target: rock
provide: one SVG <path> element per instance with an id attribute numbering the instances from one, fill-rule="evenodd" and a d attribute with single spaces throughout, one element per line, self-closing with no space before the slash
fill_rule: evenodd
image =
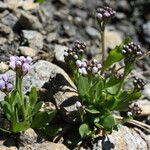
<path id="1" fill-rule="evenodd" d="M 144 37 L 143 37 L 145 41 L 145 42 L 150 43 L 150 21 L 146 22 L 148 23 L 143 24 L 142 28 L 143 30 Z"/>
<path id="2" fill-rule="evenodd" d="M 47 42 L 52 42 L 58 40 L 57 37 L 58 36 L 56 32 L 52 32 L 48 34 L 46 38 Z"/>
<path id="3" fill-rule="evenodd" d="M 7 137 L 7 139 L 1 139 L 0 142 L 0 150 L 18 150 L 17 146 L 15 146 L 15 140 L 12 138 Z M 1 136 L 1 138 L 2 138 L 2 137 Z"/>
<path id="4" fill-rule="evenodd" d="M 31 145 L 27 145 L 24 147 L 20 147 L 19 150 L 69 150 L 65 145 L 57 143 L 50 142 L 46 141 L 47 142 L 33 144 Z"/>
<path id="5" fill-rule="evenodd" d="M 21 46 L 17 49 L 20 51 L 21 55 L 26 56 L 34 57 L 37 53 L 38 52 L 33 49 L 29 47 Z"/>
<path id="6" fill-rule="evenodd" d="M 14 14 L 10 13 L 1 19 L 2 23 L 12 28 L 14 28 L 15 24 L 17 23 L 18 19 Z"/>
<path id="7" fill-rule="evenodd" d="M 78 99 L 75 86 L 71 80 L 68 76 L 62 69 L 55 65 L 49 62 L 41 60 L 38 61 L 38 62 L 34 64 L 28 74 L 25 76 L 23 84 L 24 86 L 24 92 L 26 92 L 30 90 L 33 85 L 39 89 L 42 87 L 45 90 L 43 91 L 39 91 L 41 99 L 41 100 L 46 101 L 55 102 L 54 104 L 60 109 L 60 113 L 65 120 L 72 123 L 79 120 L 79 114 L 76 107 L 76 104 L 75 104 Z M 10 77 L 10 78 L 13 83 L 15 79 L 15 73 L 11 70 L 10 70 L 5 73 Z M 0 99 L 3 99 L 3 96 L 1 91 L 0 94 Z M 0 73 L 0 80 L 2 76 Z"/>
<path id="8" fill-rule="evenodd" d="M 2 11 L 6 9 L 7 9 L 7 7 L 6 3 L 5 3 L 1 1 L 0 2 L 0 11 Z"/>
<path id="9" fill-rule="evenodd" d="M 150 140 L 148 136 L 147 136 L 141 131 L 137 129 L 136 130 L 132 129 L 128 129 L 130 128 L 124 126 L 120 126 L 118 131 L 114 130 L 113 130 L 112 134 L 108 135 L 108 137 L 105 137 L 100 140 L 96 143 L 94 145 L 93 150 L 111 149 L 120 150 L 137 150 L 137 149 L 144 150 L 149 150 L 150 146 Z"/>
<path id="10" fill-rule="evenodd" d="M 90 26 L 86 27 L 86 33 L 92 38 L 99 38 L 99 31 L 92 27 L 88 27 Z"/>
<path id="11" fill-rule="evenodd" d="M 19 6 L 20 4 L 20 0 L 4 0 L 4 2 L 7 6 L 8 8 L 12 10 L 16 10 Z"/>
<path id="12" fill-rule="evenodd" d="M 22 8 L 25 10 L 33 10 L 39 8 L 39 3 L 33 3 L 33 1 L 23 1 Z"/>
<path id="13" fill-rule="evenodd" d="M 55 51 L 54 49 L 55 55 L 55 57 L 57 61 L 64 62 L 64 50 L 68 48 L 68 47 L 60 45 L 55 45 Z"/>
<path id="14" fill-rule="evenodd" d="M 7 42 L 7 39 L 2 37 L 0 37 L 0 45 L 2 45 Z"/>
<path id="15" fill-rule="evenodd" d="M 70 23 L 64 23 L 62 26 L 62 28 L 60 32 L 62 35 L 66 35 L 70 37 L 74 36 L 76 33 L 75 27 L 74 26 L 69 24 Z"/>
<path id="16" fill-rule="evenodd" d="M 9 67 L 5 62 L 1 62 L 0 65 L 0 73 L 2 73 L 6 72 L 9 68 Z"/>
<path id="17" fill-rule="evenodd" d="M 150 101 L 148 100 L 140 100 L 135 103 L 138 104 L 139 108 L 141 108 L 142 112 L 141 112 L 140 116 L 146 116 L 150 115 Z"/>
<path id="18" fill-rule="evenodd" d="M 37 137 L 38 137 L 34 130 L 30 128 L 28 129 L 24 132 L 21 133 L 19 137 L 19 141 L 21 145 L 25 145 L 24 146 L 28 144 L 32 144 L 37 142 Z"/>
<path id="19" fill-rule="evenodd" d="M 114 47 L 118 45 L 121 44 L 122 40 L 121 34 L 119 32 L 115 31 L 106 31 L 105 34 L 105 48 L 107 49 L 111 49 L 116 48 Z"/>
<path id="20" fill-rule="evenodd" d="M 10 33 L 11 32 L 12 32 L 11 28 L 5 25 L 1 24 L 0 25 L 0 35 L 4 36 L 8 36 Z"/>
<path id="21" fill-rule="evenodd" d="M 38 30 L 40 30 L 38 31 L 42 30 L 42 25 L 39 21 L 37 17 L 26 12 L 22 12 L 20 17 L 17 23 L 19 24 L 17 25 L 20 25 L 22 29 L 23 29 Z"/>
<path id="22" fill-rule="evenodd" d="M 41 50 L 43 47 L 43 37 L 39 32 L 30 30 L 22 30 L 23 37 L 25 40 L 26 38 L 29 44 L 29 48 L 30 47 L 36 50 L 37 51 Z"/>
<path id="23" fill-rule="evenodd" d="M 144 96 L 150 100 L 150 83 L 147 83 L 144 88 L 143 92 L 142 92 Z"/>

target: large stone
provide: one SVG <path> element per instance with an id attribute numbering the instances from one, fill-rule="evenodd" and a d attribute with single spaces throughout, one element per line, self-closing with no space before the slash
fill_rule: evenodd
<path id="1" fill-rule="evenodd" d="M 17 23 L 21 26 L 22 29 L 39 30 L 43 29 L 42 28 L 42 25 L 39 21 L 37 17 L 26 12 L 22 12 L 20 17 Z"/>
<path id="2" fill-rule="evenodd" d="M 46 142 L 29 145 L 24 146 L 26 147 L 20 147 L 19 150 L 69 150 L 65 145 L 57 143 L 50 142 L 46 141 Z"/>
<path id="3" fill-rule="evenodd" d="M 88 35 L 92 38 L 99 38 L 99 31 L 92 27 L 88 27 L 90 26 L 86 27 L 86 31 Z"/>
<path id="4" fill-rule="evenodd" d="M 150 100 L 150 83 L 147 83 L 144 88 L 143 93 L 144 96 Z"/>
<path id="5" fill-rule="evenodd" d="M 121 34 L 119 32 L 115 31 L 106 31 L 105 34 L 105 46 L 106 50 L 107 48 L 111 49 L 116 48 L 114 47 L 118 45 L 121 44 L 122 40 Z"/>
<path id="6" fill-rule="evenodd" d="M 143 30 L 144 38 L 145 42 L 150 43 L 150 21 L 146 22 L 148 23 L 143 24 L 142 28 Z"/>
<path id="7" fill-rule="evenodd" d="M 2 23 L 11 27 L 12 28 L 14 28 L 15 24 L 17 23 L 18 19 L 14 14 L 10 13 L 1 19 Z"/>
<path id="8" fill-rule="evenodd" d="M 100 150 L 104 149 L 108 150 L 112 149 L 119 150 L 138 150 L 136 149 L 145 150 L 149 150 L 150 146 L 150 140 L 148 136 L 147 136 L 139 130 L 129 129 L 129 128 L 124 126 L 120 126 L 118 131 L 114 130 L 113 130 L 112 134 L 111 134 L 106 137 L 104 137 L 98 141 L 98 142 L 94 144 L 93 150 Z"/>
<path id="9" fill-rule="evenodd" d="M 33 49 L 29 47 L 22 46 L 21 45 L 18 49 L 23 56 L 27 56 L 34 57 L 37 53 L 38 52 Z"/>
<path id="10" fill-rule="evenodd" d="M 26 146 L 24 145 L 36 143 L 37 141 L 38 136 L 33 129 L 30 128 L 28 129 L 24 132 L 21 133 L 19 137 L 19 140 L 20 144 Z"/>
<path id="11" fill-rule="evenodd" d="M 57 61 L 64 62 L 64 50 L 68 48 L 65 46 L 59 45 L 55 45 L 55 51 L 54 49 L 55 54 L 55 57 Z"/>
<path id="12" fill-rule="evenodd" d="M 9 66 L 4 62 L 0 62 L 0 73 L 3 73 L 9 69 Z"/>
<path id="13" fill-rule="evenodd" d="M 23 38 L 27 40 L 29 44 L 29 48 L 30 47 L 34 49 L 38 51 L 37 52 L 41 50 L 43 47 L 43 37 L 39 32 L 31 30 L 24 30 L 22 31 L 23 35 Z"/>
<path id="14" fill-rule="evenodd" d="M 2 11 L 6 9 L 7 7 L 7 6 L 4 2 L 0 1 L 0 11 Z"/>

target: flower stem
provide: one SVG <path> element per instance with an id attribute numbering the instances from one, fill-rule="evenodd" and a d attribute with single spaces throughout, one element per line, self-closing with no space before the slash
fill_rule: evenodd
<path id="1" fill-rule="evenodd" d="M 104 21 L 100 28 L 101 42 L 102 58 L 102 65 L 104 62 L 106 53 L 105 55 L 105 24 Z"/>

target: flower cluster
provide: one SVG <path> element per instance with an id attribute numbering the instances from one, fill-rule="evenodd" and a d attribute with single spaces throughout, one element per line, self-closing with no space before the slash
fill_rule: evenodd
<path id="1" fill-rule="evenodd" d="M 142 110 L 138 105 L 139 104 L 134 103 L 133 105 L 129 106 L 129 111 L 131 115 L 132 113 L 133 117 L 134 115 L 137 116 L 141 114 Z"/>
<path id="2" fill-rule="evenodd" d="M 90 74 L 94 75 L 98 73 L 99 73 L 100 70 L 102 66 L 96 59 L 93 59 L 91 62 L 85 59 L 82 61 L 80 60 L 76 60 L 76 65 L 79 69 L 78 70 L 80 74 L 85 75 Z"/>
<path id="3" fill-rule="evenodd" d="M 144 87 L 146 83 L 145 83 L 143 79 L 135 77 L 134 76 L 133 85 L 134 83 L 134 88 L 138 90 L 144 90 Z"/>
<path id="4" fill-rule="evenodd" d="M 100 21 L 105 21 L 111 18 L 115 15 L 116 12 L 111 8 L 109 7 L 105 7 L 101 8 L 97 8 L 96 12 L 96 16 L 99 22 Z"/>
<path id="5" fill-rule="evenodd" d="M 2 77 L 2 80 L 0 82 L 0 90 L 4 92 L 10 92 L 13 88 L 13 86 L 9 80 L 7 75 L 5 73 Z"/>
<path id="6" fill-rule="evenodd" d="M 65 59 L 68 58 L 69 59 L 76 60 L 80 58 L 84 53 L 86 48 L 86 44 L 82 42 L 76 41 L 73 47 L 74 48 L 70 48 L 66 50 L 64 50 L 64 55 Z"/>
<path id="7" fill-rule="evenodd" d="M 9 63 L 10 68 L 16 71 L 19 71 L 24 75 L 28 72 L 30 68 L 30 64 L 32 60 L 30 56 L 29 58 L 29 56 L 25 58 L 24 56 L 19 56 L 21 57 L 15 56 L 11 56 L 10 59 L 10 65 Z"/>
<path id="8" fill-rule="evenodd" d="M 132 62 L 138 57 L 142 56 L 143 53 L 141 49 L 140 45 L 135 44 L 134 42 L 132 42 L 128 43 L 128 44 L 123 46 L 122 54 L 126 57 L 125 58 L 126 62 Z"/>

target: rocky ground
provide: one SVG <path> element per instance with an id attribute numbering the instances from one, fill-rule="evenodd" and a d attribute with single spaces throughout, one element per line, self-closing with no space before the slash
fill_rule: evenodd
<path id="1" fill-rule="evenodd" d="M 1 0 L 0 3 L 0 72 L 2 73 L 6 72 L 11 75 L 13 80 L 13 72 L 9 71 L 8 62 L 10 55 L 21 55 L 33 57 L 34 62 L 33 69 L 26 78 L 25 89 L 29 89 L 32 85 L 36 85 L 39 89 L 43 86 L 45 82 L 49 81 L 49 77 L 55 72 L 56 72 L 66 77 L 69 83 L 74 86 L 72 82 L 70 81 L 68 76 L 61 68 L 65 69 L 63 53 L 64 49 L 71 46 L 76 39 L 87 43 L 87 57 L 89 58 L 94 57 L 100 59 L 102 54 L 99 51 L 99 38 L 98 27 L 94 15 L 95 7 L 108 5 L 112 7 L 117 11 L 116 15 L 107 27 L 106 36 L 106 46 L 108 51 L 119 43 L 126 37 L 130 37 L 133 41 L 138 43 L 143 47 L 143 51 L 146 52 L 150 50 L 150 14 L 149 10 L 150 4 L 147 0 L 138 0 L 134 1 L 126 0 L 118 0 L 114 1 L 108 0 L 103 1 L 97 0 L 47 0 L 41 6 L 37 3 L 33 3 L 33 0 Z M 150 124 L 150 109 L 149 111 L 150 103 L 150 64 L 149 57 L 146 57 L 139 61 L 135 69 L 134 74 L 143 78 L 148 82 L 143 92 L 144 96 L 138 103 L 141 105 L 143 112 L 140 121 Z M 62 93 L 52 93 L 56 94 L 55 98 L 59 107 L 61 103 L 59 95 Z M 71 103 L 71 106 L 64 109 L 67 111 L 76 109 Z M 67 149 L 64 145 L 59 145 L 63 147 L 57 149 Z M 69 118 L 65 116 L 68 113 L 63 112 L 64 117 Z M 4 97 L 1 93 L 0 98 Z M 73 95 L 76 93 L 71 93 L 71 97 Z M 33 148 L 25 148 L 29 150 Z M 47 144 L 53 144 L 52 142 Z M 55 83 L 57 81 L 56 77 Z"/>

